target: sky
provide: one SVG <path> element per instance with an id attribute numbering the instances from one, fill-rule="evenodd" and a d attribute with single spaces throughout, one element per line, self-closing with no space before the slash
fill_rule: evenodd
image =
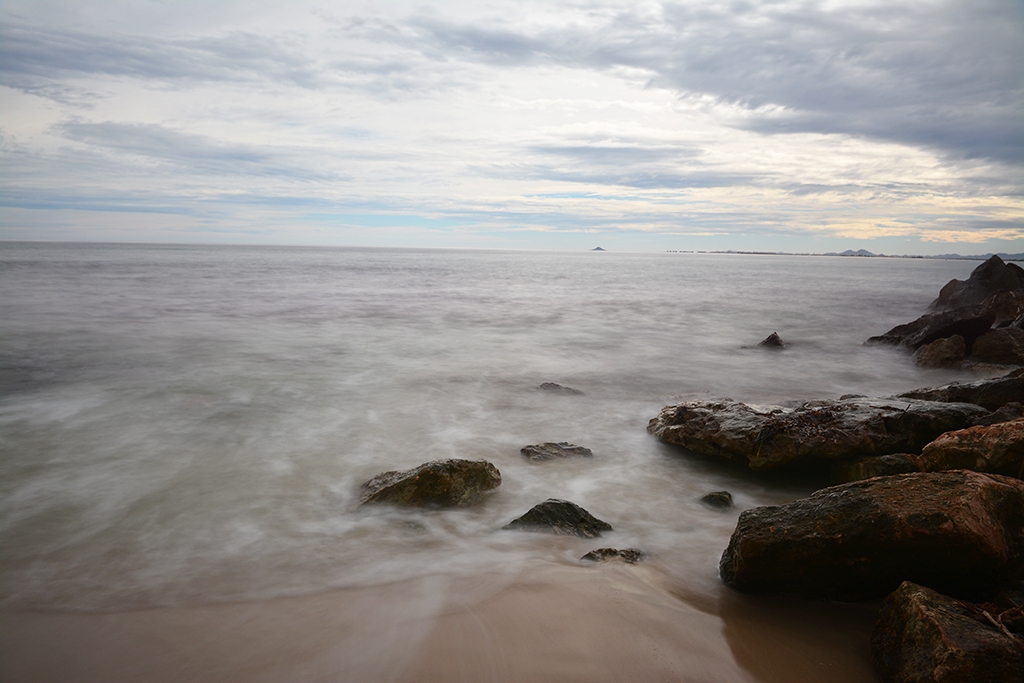
<path id="1" fill-rule="evenodd" d="M 1024 0 L 561 2 L 359 2 L 0 1 L 0 239 L 141 242 L 536 249 L 830 251 L 861 248 L 888 254 L 1024 252 Z"/>

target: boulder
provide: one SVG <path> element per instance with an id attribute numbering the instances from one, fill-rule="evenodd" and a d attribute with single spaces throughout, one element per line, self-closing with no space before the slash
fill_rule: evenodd
<path id="1" fill-rule="evenodd" d="M 992 472 L 1020 478 L 1024 472 L 1024 417 L 1012 421 L 946 432 L 924 447 L 922 453 L 918 458 L 918 467 L 920 471 L 932 472 L 956 469 L 966 469 L 982 472 Z"/>
<path id="2" fill-rule="evenodd" d="M 993 412 L 1012 402 L 1024 404 L 1024 370 L 1015 370 L 999 378 L 982 380 L 970 383 L 954 383 L 938 387 L 917 389 L 898 395 L 897 398 L 931 401 L 965 403 L 977 404 Z"/>
<path id="3" fill-rule="evenodd" d="M 428 462 L 408 471 L 390 471 L 379 474 L 363 484 L 359 504 L 376 503 L 386 503 L 406 507 L 465 507 L 478 502 L 486 491 L 496 488 L 502 483 L 500 473 L 494 465 L 484 460 L 476 461 L 451 459 Z"/>
<path id="4" fill-rule="evenodd" d="M 880 477 L 823 489 L 804 499 L 778 506 L 753 508 L 742 513 L 719 565 L 722 582 L 742 592 L 795 594 L 810 597 L 850 600 L 879 598 L 896 589 L 904 581 L 913 581 L 958 597 L 988 596 L 1021 574 L 1024 569 L 1024 482 L 1009 477 L 965 471 L 915 473 Z"/>
<path id="5" fill-rule="evenodd" d="M 837 400 L 808 402 L 795 409 L 772 406 L 753 406 L 727 399 L 715 401 L 691 401 L 665 407 L 648 425 L 648 431 L 664 442 L 680 445 L 698 454 L 722 457 L 746 464 L 753 470 L 775 469 L 806 459 L 847 459 L 859 456 L 907 452 L 916 453 L 943 432 L 967 427 L 990 412 L 979 406 L 963 403 L 946 403 L 907 399 L 858 397 Z"/>
<path id="6" fill-rule="evenodd" d="M 715 491 L 707 494 L 700 498 L 700 502 L 710 507 L 721 509 L 730 509 L 734 506 L 731 494 L 727 491 Z"/>
<path id="7" fill-rule="evenodd" d="M 576 389 L 550 382 L 545 382 L 538 386 L 538 389 L 547 392 L 568 395 L 582 395 L 585 393 Z"/>
<path id="8" fill-rule="evenodd" d="M 549 499 L 532 508 L 525 514 L 506 525 L 503 529 L 546 532 L 561 535 L 570 535 L 589 538 L 599 537 L 603 531 L 612 531 L 611 525 L 595 517 L 579 506 L 568 501 L 555 499 Z"/>
<path id="9" fill-rule="evenodd" d="M 592 457 L 593 453 L 590 449 L 565 442 L 547 442 L 545 443 L 525 446 L 521 450 L 521 454 L 528 457 L 532 462 L 564 458 L 579 457 Z"/>
<path id="10" fill-rule="evenodd" d="M 929 682 L 940 683 L 960 683 L 987 682 L 1024 683 L 1024 642 L 988 611 L 941 594 L 926 587 L 906 581 L 883 601 L 879 617 L 871 637 L 872 659 L 883 683 Z"/>
<path id="11" fill-rule="evenodd" d="M 603 562 L 615 559 L 620 559 L 625 562 L 630 564 L 634 564 L 642 560 L 645 556 L 644 552 L 631 548 L 627 549 L 601 548 L 589 552 L 579 559 L 583 561 Z"/>
<path id="12" fill-rule="evenodd" d="M 786 345 L 776 332 L 773 332 L 757 345 L 761 347 L 778 348 L 782 348 Z"/>
<path id="13" fill-rule="evenodd" d="M 920 471 L 916 455 L 904 453 L 896 453 L 879 456 L 854 458 L 849 460 L 837 460 L 832 463 L 830 480 L 835 484 L 845 483 L 867 479 L 878 476 L 886 476 Z"/>
<path id="14" fill-rule="evenodd" d="M 974 426 L 982 425 L 986 426 L 1014 420 L 1024 416 L 1024 406 L 1020 403 L 1012 402 L 1006 404 L 997 410 L 982 418 L 975 420 Z"/>
<path id="15" fill-rule="evenodd" d="M 1008 326 L 997 329 L 991 329 L 977 339 L 972 348 L 972 359 L 981 362 L 1001 364 L 1024 365 L 1024 329 Z"/>
<path id="16" fill-rule="evenodd" d="M 964 338 L 960 335 L 955 335 L 951 337 L 940 339 L 920 347 L 915 354 L 915 361 L 918 366 L 933 368 L 954 368 L 959 367 L 965 356 L 966 350 L 966 344 Z"/>
<path id="17" fill-rule="evenodd" d="M 930 305 L 931 310 L 945 310 L 980 303 L 1000 290 L 1024 290 L 1024 269 L 1013 263 L 1006 264 L 998 255 L 994 255 L 974 269 L 966 282 L 954 279 L 949 282 L 941 289 L 938 297 Z"/>

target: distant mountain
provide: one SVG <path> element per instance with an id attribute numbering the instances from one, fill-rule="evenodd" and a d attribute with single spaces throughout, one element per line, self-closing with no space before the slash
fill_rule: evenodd
<path id="1" fill-rule="evenodd" d="M 594 251 L 607 251 L 599 246 L 591 250 Z"/>
<path id="2" fill-rule="evenodd" d="M 877 255 L 864 249 L 852 250 L 849 249 L 839 253 L 833 252 L 826 253 L 825 255 L 832 256 L 847 256 L 870 257 L 877 256 Z"/>

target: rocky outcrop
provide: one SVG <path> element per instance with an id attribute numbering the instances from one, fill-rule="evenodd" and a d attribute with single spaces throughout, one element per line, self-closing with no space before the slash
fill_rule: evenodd
<path id="1" fill-rule="evenodd" d="M 546 382 L 536 387 L 540 390 L 552 393 L 567 395 L 584 395 L 582 391 L 569 387 L 550 382 Z"/>
<path id="2" fill-rule="evenodd" d="M 535 462 L 548 460 L 579 457 L 592 457 L 593 453 L 590 449 L 566 442 L 547 442 L 545 443 L 525 446 L 521 450 L 521 454 Z"/>
<path id="3" fill-rule="evenodd" d="M 881 477 L 820 490 L 809 497 L 784 505 L 744 510 L 720 562 L 720 575 L 725 584 L 743 592 L 792 594 L 812 597 L 853 600 L 881 597 L 896 589 L 904 581 L 913 581 L 958 597 L 988 596 L 1024 571 L 1024 482 L 1011 478 L 965 471 L 917 473 Z"/>
<path id="4" fill-rule="evenodd" d="M 980 303 L 1000 290 L 1024 290 L 1024 269 L 1013 263 L 1005 263 L 998 255 L 994 255 L 974 269 L 966 282 L 954 279 L 947 283 L 940 291 L 938 298 L 931 303 L 930 308 L 934 310 L 945 310 Z"/>
<path id="5" fill-rule="evenodd" d="M 934 341 L 958 335 L 963 336 L 969 354 L 976 339 L 984 334 L 995 324 L 1014 319 L 1024 312 L 1024 291 L 995 293 L 981 303 L 924 315 L 912 322 L 896 326 L 884 334 L 869 338 L 867 344 L 890 344 L 915 350 Z"/>
<path id="6" fill-rule="evenodd" d="M 648 431 L 664 442 L 680 445 L 698 454 L 721 457 L 744 463 L 754 470 L 775 469 L 806 459 L 839 459 L 904 452 L 918 453 L 925 445 L 944 432 L 967 427 L 990 412 L 979 406 L 962 403 L 946 403 L 906 399 L 857 397 L 830 401 L 813 401 L 794 409 L 771 406 L 753 406 L 726 399 L 715 401 L 691 401 L 665 407 L 648 425 Z"/>
<path id="7" fill-rule="evenodd" d="M 972 351 L 972 359 L 976 361 L 997 364 L 1024 365 L 1024 329 L 1009 326 L 990 330 L 975 340 Z"/>
<path id="8" fill-rule="evenodd" d="M 477 503 L 485 492 L 498 487 L 501 483 L 500 473 L 494 465 L 484 460 L 476 461 L 450 459 L 428 462 L 408 471 L 390 471 L 379 474 L 362 485 L 360 504 L 383 503 L 406 507 L 464 507 Z"/>
<path id="9" fill-rule="evenodd" d="M 871 640 L 872 659 L 883 683 L 906 683 L 910 682 L 957 683 L 987 682 L 1024 683 L 1024 641 L 1008 630 L 1005 624 L 985 609 L 950 598 L 926 587 L 907 581 L 884 600 Z"/>
<path id="10" fill-rule="evenodd" d="M 958 368 L 966 356 L 966 344 L 963 337 L 958 334 L 951 337 L 936 340 L 919 348 L 914 356 L 916 364 L 923 367 L 936 368 Z"/>
<path id="11" fill-rule="evenodd" d="M 698 501 L 708 506 L 717 509 L 731 509 L 733 506 L 733 500 L 731 494 L 727 491 L 716 491 L 705 495 Z"/>
<path id="12" fill-rule="evenodd" d="M 968 469 L 980 472 L 992 472 L 1021 478 L 1024 473 L 1024 418 L 986 426 L 978 426 L 944 433 L 926 446 L 917 460 L 919 470 L 930 472 L 957 469 Z"/>
<path id="13" fill-rule="evenodd" d="M 528 512 L 506 525 L 503 529 L 514 530 L 535 531 L 590 538 L 599 537 L 603 531 L 612 531 L 612 526 L 606 522 L 596 518 L 583 508 L 569 501 L 554 499 L 549 499 L 531 508 Z"/>
<path id="14" fill-rule="evenodd" d="M 626 563 L 630 564 L 634 564 L 642 560 L 645 556 L 644 552 L 631 548 L 627 549 L 601 548 L 589 552 L 579 559 L 583 561 L 602 562 L 616 559 L 620 559 Z"/>
<path id="15" fill-rule="evenodd" d="M 1024 369 L 1013 371 L 999 378 L 967 383 L 954 383 L 938 387 L 918 389 L 898 395 L 899 398 L 929 401 L 968 403 L 979 405 L 991 411 L 997 410 L 1009 403 L 1024 403 Z"/>

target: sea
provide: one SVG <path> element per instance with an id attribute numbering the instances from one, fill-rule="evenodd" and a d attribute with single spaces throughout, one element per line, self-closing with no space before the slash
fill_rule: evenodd
<path id="1" fill-rule="evenodd" d="M 263 601 L 423 578 L 512 577 L 535 564 L 577 567 L 583 554 L 599 546 L 642 549 L 647 567 L 678 586 L 680 595 L 719 597 L 718 561 L 741 510 L 804 497 L 819 484 L 801 479 L 758 475 L 660 443 L 645 430 L 663 406 L 685 400 L 727 397 L 750 403 L 786 404 L 847 394 L 886 395 L 965 378 L 951 371 L 922 369 L 898 349 L 864 345 L 864 339 L 921 315 L 946 281 L 966 278 L 977 262 L 959 260 L 694 253 L 630 253 L 4 242 L 0 252 L 0 610 L 57 613 L 97 613 Z M 376 474 L 445 458 L 486 459 L 499 468 L 504 483 L 476 507 L 454 510 L 410 510 L 358 505 L 360 485 Z M 547 498 L 572 500 L 615 528 L 600 539 L 573 539 L 500 529 Z M 533 464 L 519 452 L 523 445 L 567 441 L 591 449 L 594 457 Z M 728 489 L 737 507 L 724 513 L 700 504 L 701 495 Z M 577 389 L 583 394 L 552 393 L 537 388 L 546 381 Z M 757 347 L 773 331 L 787 343 L 783 350 Z"/>

